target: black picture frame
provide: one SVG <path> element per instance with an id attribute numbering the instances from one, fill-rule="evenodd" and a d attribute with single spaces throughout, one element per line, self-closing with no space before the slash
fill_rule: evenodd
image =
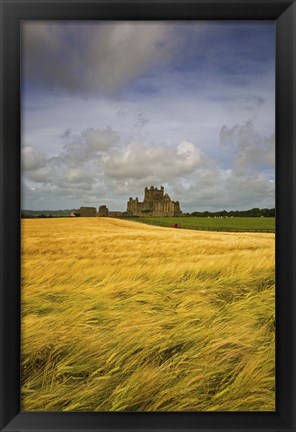
<path id="1" fill-rule="evenodd" d="M 137 431 L 227 431 L 272 431 L 283 432 L 296 431 L 295 412 L 296 403 L 295 392 L 296 363 L 295 348 L 295 325 L 296 321 L 295 292 L 295 256 L 296 238 L 295 233 L 296 139 L 296 4 L 294 0 L 152 0 L 148 1 L 52 0 L 1 0 L 1 177 L 1 262 L 1 431 Z M 276 412 L 268 412 L 136 413 L 40 412 L 20 412 L 20 405 L 20 257 L 20 33 L 21 20 L 46 20 L 210 20 L 276 20 L 276 26 Z"/>

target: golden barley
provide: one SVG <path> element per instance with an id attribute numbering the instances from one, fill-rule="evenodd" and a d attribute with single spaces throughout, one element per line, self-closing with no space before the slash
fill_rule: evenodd
<path id="1" fill-rule="evenodd" d="M 22 221 L 22 410 L 89 411 L 271 411 L 275 410 L 274 307 L 274 234 L 199 232 L 149 226 L 122 220 L 106 218 L 27 219 Z"/>

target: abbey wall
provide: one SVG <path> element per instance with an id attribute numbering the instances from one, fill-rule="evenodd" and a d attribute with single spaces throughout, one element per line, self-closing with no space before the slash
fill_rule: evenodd
<path id="1" fill-rule="evenodd" d="M 80 207 L 79 212 L 79 216 L 84 217 L 95 217 L 96 215 L 96 208 L 94 207 Z"/>
<path id="2" fill-rule="evenodd" d="M 101 205 L 99 208 L 99 210 L 97 214 L 97 216 L 102 217 L 108 217 L 109 215 L 109 211 L 106 205 Z"/>

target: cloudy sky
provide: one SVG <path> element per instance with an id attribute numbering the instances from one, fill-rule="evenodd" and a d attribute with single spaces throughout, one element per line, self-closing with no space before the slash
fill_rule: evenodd
<path id="1" fill-rule="evenodd" d="M 274 207 L 275 174 L 275 82 L 274 21 L 228 21 L 106 22 L 25 21 L 22 25 L 22 209 L 69 209 L 106 204 L 110 210 L 124 211 L 129 197 L 138 197 L 142 200 L 145 186 L 163 186 L 173 200 L 179 200 L 183 212 Z"/>

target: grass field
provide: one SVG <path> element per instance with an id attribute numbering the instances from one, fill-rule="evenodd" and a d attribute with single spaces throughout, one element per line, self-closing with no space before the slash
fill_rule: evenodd
<path id="1" fill-rule="evenodd" d="M 241 217 L 225 218 L 215 217 L 200 217 L 182 216 L 180 217 L 142 217 L 136 218 L 136 221 L 150 224 L 159 225 L 170 226 L 175 223 L 179 223 L 182 228 L 190 228 L 214 230 L 224 229 L 227 230 L 250 230 L 275 231 L 275 218 Z"/>
<path id="2" fill-rule="evenodd" d="M 75 218 L 71 219 L 28 219 L 22 221 L 22 373 L 21 410 L 75 411 L 273 411 L 275 407 L 274 312 L 274 234 L 248 233 L 220 233 L 184 230 L 170 230 L 122 220 L 105 218 Z"/>

